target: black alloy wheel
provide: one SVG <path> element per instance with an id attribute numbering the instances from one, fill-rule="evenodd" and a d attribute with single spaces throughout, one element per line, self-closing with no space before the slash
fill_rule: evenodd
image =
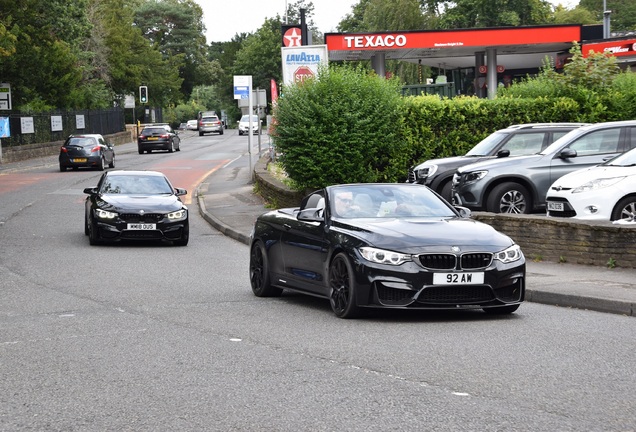
<path id="1" fill-rule="evenodd" d="M 171 139 L 170 144 L 168 151 L 169 153 L 173 153 L 174 151 L 174 143 Z"/>
<path id="2" fill-rule="evenodd" d="M 115 154 L 113 154 L 112 157 L 112 159 L 108 166 L 110 167 L 108 168 L 115 168 Z"/>
<path id="3" fill-rule="evenodd" d="M 330 304 L 335 315 L 340 318 L 353 318 L 359 315 L 360 311 L 356 303 L 354 274 L 348 258 L 344 253 L 338 253 L 332 261 L 329 270 Z"/>
<path id="4" fill-rule="evenodd" d="M 97 165 L 97 169 L 100 171 L 104 171 L 105 165 L 105 160 L 103 155 L 102 155 L 99 160 L 99 162 Z"/>
<path id="5" fill-rule="evenodd" d="M 254 294 L 259 297 L 276 297 L 281 295 L 283 290 L 272 286 L 269 275 L 268 260 L 264 246 L 261 241 L 256 241 L 252 246 L 250 253 L 249 274 L 251 287 Z"/>
<path id="6" fill-rule="evenodd" d="M 495 213 L 529 214 L 532 207 L 531 196 L 528 190 L 523 186 L 517 183 L 511 182 L 507 182 L 496 186 L 490 193 L 487 199 L 487 211 Z"/>
<path id="7" fill-rule="evenodd" d="M 88 228 L 89 244 L 92 245 L 97 245 L 101 244 L 101 240 L 100 240 L 98 231 L 97 224 L 94 220 L 93 217 L 89 217 L 88 224 Z"/>

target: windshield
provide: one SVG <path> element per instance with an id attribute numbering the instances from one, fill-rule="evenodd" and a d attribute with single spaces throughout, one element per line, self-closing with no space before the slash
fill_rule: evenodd
<path id="1" fill-rule="evenodd" d="M 330 209 L 333 216 L 343 218 L 395 218 L 432 217 L 437 218 L 458 217 L 452 208 L 445 202 L 427 188 L 417 185 L 368 184 L 370 185 L 344 185 L 331 188 L 330 197 Z"/>
<path id="2" fill-rule="evenodd" d="M 243 122 L 249 122 L 249 115 L 243 115 L 240 121 Z M 258 122 L 258 116 L 256 115 L 252 115 L 252 122 Z"/>
<path id="3" fill-rule="evenodd" d="M 467 151 L 466 156 L 487 156 L 492 154 L 494 148 L 504 139 L 509 135 L 501 132 L 495 132 L 484 139 L 476 145 L 468 152 Z"/>
<path id="4" fill-rule="evenodd" d="M 145 195 L 155 195 L 172 194 L 172 190 L 166 178 L 159 176 L 145 176 L 141 175 L 137 176 L 127 175 L 110 175 L 105 180 L 100 189 L 100 193 L 105 194 L 122 194 Z"/>
<path id="5" fill-rule="evenodd" d="M 622 167 L 631 166 L 636 166 L 636 148 L 631 150 L 618 156 L 602 164 L 606 166 L 618 166 Z"/>

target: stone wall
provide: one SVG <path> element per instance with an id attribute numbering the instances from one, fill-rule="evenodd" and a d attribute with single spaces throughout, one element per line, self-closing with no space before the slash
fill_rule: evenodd
<path id="1" fill-rule="evenodd" d="M 2 159 L 0 163 L 5 163 L 16 162 L 38 157 L 47 156 L 58 155 L 61 147 L 65 141 L 56 141 L 52 142 L 32 144 L 2 148 Z M 125 144 L 133 141 L 133 139 L 130 131 L 126 131 L 104 136 L 107 141 L 109 141 L 115 145 Z"/>
<path id="2" fill-rule="evenodd" d="M 590 222 L 567 219 L 548 218 L 542 215 L 516 215 L 473 212 L 473 219 L 483 222 L 508 235 L 521 246 L 527 260 L 573 263 L 600 266 L 611 266 L 627 268 L 636 268 L 636 225 L 615 225 L 610 222 Z M 302 198 L 306 194 L 292 191 L 267 171 L 268 156 L 258 162 L 255 167 L 255 177 L 259 194 L 274 208 L 299 206 Z"/>

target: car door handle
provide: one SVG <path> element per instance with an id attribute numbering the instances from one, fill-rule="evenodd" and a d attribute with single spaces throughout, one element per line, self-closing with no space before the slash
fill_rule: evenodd
<path id="1" fill-rule="evenodd" d="M 283 227 L 286 228 L 284 229 L 288 231 L 292 229 L 291 225 L 287 224 L 283 224 Z"/>

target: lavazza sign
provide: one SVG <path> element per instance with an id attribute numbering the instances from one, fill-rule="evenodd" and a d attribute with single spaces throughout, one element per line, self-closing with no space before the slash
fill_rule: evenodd
<path id="1" fill-rule="evenodd" d="M 407 39 L 405 35 L 375 35 L 353 36 L 344 36 L 347 48 L 366 48 L 389 47 L 404 47 L 407 43 Z"/>

